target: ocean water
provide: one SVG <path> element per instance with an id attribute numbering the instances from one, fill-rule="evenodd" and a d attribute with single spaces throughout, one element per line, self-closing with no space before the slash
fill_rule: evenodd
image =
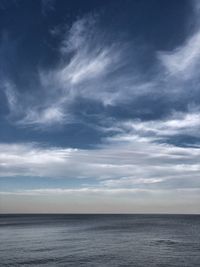
<path id="1" fill-rule="evenodd" d="M 163 267 L 189 267 L 200 266 L 200 215 L 0 215 L 0 266 L 70 266 L 75 267 L 82 266 L 93 267 L 97 266 L 106 267 L 126 266 L 141 267 L 152 267 L 156 266 Z"/>

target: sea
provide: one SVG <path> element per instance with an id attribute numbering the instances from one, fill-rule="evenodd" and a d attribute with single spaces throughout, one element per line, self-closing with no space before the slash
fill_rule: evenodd
<path id="1" fill-rule="evenodd" d="M 116 267 L 120 266 L 147 267 L 200 267 L 200 215 L 179 215 L 119 214 L 112 215 L 104 214 L 31 214 L 21 214 L 19 215 L 0 215 L 0 266 L 64 266 L 77 267 L 81 266 L 92 267 Z"/>

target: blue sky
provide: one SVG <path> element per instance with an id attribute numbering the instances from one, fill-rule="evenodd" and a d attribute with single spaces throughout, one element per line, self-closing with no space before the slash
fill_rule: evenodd
<path id="1" fill-rule="evenodd" d="M 170 0 L 81 1 L 47 0 L 0 0 L 0 212 L 146 212 L 199 213 L 200 194 L 200 85 L 200 20 L 200 6 L 198 1 Z"/>

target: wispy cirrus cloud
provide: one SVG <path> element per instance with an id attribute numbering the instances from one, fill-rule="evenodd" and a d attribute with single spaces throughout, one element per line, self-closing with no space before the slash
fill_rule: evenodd
<path id="1" fill-rule="evenodd" d="M 154 81 L 143 80 L 134 62 L 134 57 L 136 58 L 137 53 L 132 51 L 133 45 L 132 40 L 130 43 L 119 40 L 110 40 L 107 32 L 99 26 L 98 19 L 94 16 L 87 16 L 73 23 L 71 28 L 64 34 L 62 42 L 60 46 L 60 63 L 55 67 L 50 70 L 39 69 L 37 77 L 37 86 L 39 86 L 40 93 L 37 92 L 31 82 L 27 86 L 32 88 L 30 95 L 24 94 L 18 86 L 10 81 L 5 81 L 9 86 L 13 97 L 15 94 L 15 103 L 10 110 L 10 116 L 13 120 L 21 125 L 32 125 L 37 128 L 51 126 L 54 124 L 66 124 L 73 120 L 73 106 L 77 99 L 85 99 L 98 102 L 105 107 L 115 105 L 125 104 L 130 101 L 131 97 L 139 96 L 154 90 Z M 132 54 L 133 58 L 128 57 L 129 52 Z M 9 103 L 11 96 L 7 94 Z M 19 113 L 19 106 L 21 108 Z"/>
<path id="2" fill-rule="evenodd" d="M 195 75 L 199 66 L 200 50 L 200 45 L 199 47 L 200 39 L 200 33 L 198 30 L 198 32 L 194 34 L 186 40 L 185 44 L 184 44 L 180 47 L 176 48 L 174 51 L 170 52 L 165 52 L 159 53 L 159 58 L 163 64 L 166 68 L 170 75 L 177 76 L 182 79 L 186 79 L 193 78 Z"/>
<path id="3" fill-rule="evenodd" d="M 199 52 L 198 43 L 199 33 L 195 34 L 187 40 L 183 46 L 177 48 L 173 51 L 155 53 L 155 60 L 152 66 L 154 70 L 152 74 L 148 76 L 146 73 L 142 73 L 138 66 L 138 52 L 143 59 L 143 50 L 138 48 L 133 40 L 109 39 L 108 34 L 99 22 L 99 18 L 92 16 L 86 16 L 73 23 L 71 27 L 64 35 L 59 49 L 60 63 L 50 70 L 39 69 L 37 78 L 39 83 L 39 87 L 40 93 L 32 89 L 30 95 L 22 93 L 18 87 L 10 81 L 6 82 L 7 86 L 6 93 L 10 109 L 10 117 L 17 124 L 26 126 L 27 125 L 39 128 L 51 127 L 56 124 L 64 125 L 72 122 L 78 118 L 74 118 L 74 105 L 79 101 L 85 100 L 102 105 L 102 112 L 109 120 L 109 107 L 115 107 L 124 110 L 128 109 L 127 113 L 129 113 L 132 106 L 137 106 L 137 110 L 132 112 L 132 117 L 139 117 L 143 114 L 151 113 L 156 106 L 162 111 L 162 106 L 159 108 L 159 102 L 161 98 L 164 103 L 166 116 L 173 112 L 176 114 L 184 110 L 188 112 L 188 106 L 197 101 L 198 91 L 194 83 L 194 79 L 190 82 L 189 75 L 196 76 L 196 64 L 198 64 L 198 56 Z M 189 99 L 185 98 L 185 91 L 190 86 L 191 97 Z M 189 80 L 187 86 L 181 81 L 187 77 Z M 160 66 L 161 62 L 165 69 Z M 179 105 L 175 105 L 178 100 Z M 142 104 L 137 105 L 139 101 Z M 175 101 L 173 105 L 172 99 Z M 177 109 L 177 113 L 173 111 Z"/>
<path id="4" fill-rule="evenodd" d="M 171 51 L 166 51 L 158 52 L 158 57 L 163 65 L 166 69 L 167 73 L 172 80 L 173 77 L 184 81 L 192 79 L 198 79 L 199 73 L 199 69 L 200 47 L 199 42 L 200 44 L 200 28 L 199 13 L 200 15 L 199 2 L 197 1 L 192 1 L 193 11 L 192 18 L 189 20 L 193 27 L 188 31 L 188 35 L 183 44 L 177 47 Z"/>
<path id="5" fill-rule="evenodd" d="M 54 11 L 55 0 L 41 0 L 41 10 L 43 15 L 46 16 L 47 16 L 47 15 L 50 11 Z"/>
<path id="6" fill-rule="evenodd" d="M 130 134 L 136 134 L 140 136 L 151 138 L 155 141 L 158 140 L 166 139 L 166 137 L 170 138 L 172 136 L 179 136 L 183 135 L 191 137 L 199 137 L 200 123 L 200 116 L 199 111 L 195 111 L 191 112 L 178 112 L 172 113 L 169 117 L 162 120 L 150 120 L 146 121 L 138 120 L 131 120 L 124 122 L 120 124 L 122 128 L 126 129 Z"/>

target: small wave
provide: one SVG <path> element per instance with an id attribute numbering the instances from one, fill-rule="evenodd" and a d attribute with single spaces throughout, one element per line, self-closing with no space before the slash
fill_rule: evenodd
<path id="1" fill-rule="evenodd" d="M 161 239 L 153 241 L 154 244 L 159 245 L 166 245 L 170 246 L 179 244 L 180 242 L 180 241 L 168 239 Z"/>

